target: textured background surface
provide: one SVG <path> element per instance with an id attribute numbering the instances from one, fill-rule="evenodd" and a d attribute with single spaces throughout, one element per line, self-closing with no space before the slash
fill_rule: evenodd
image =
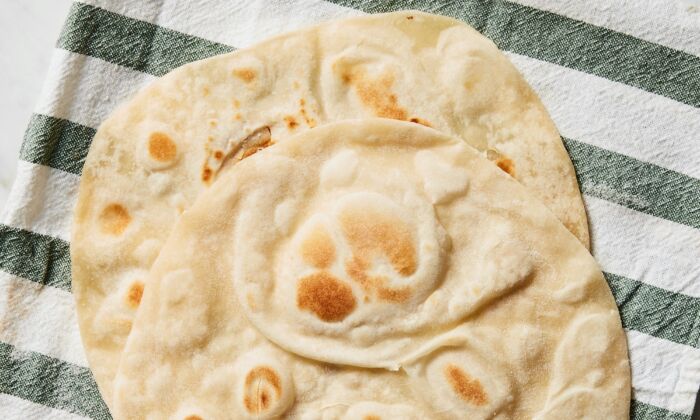
<path id="1" fill-rule="evenodd" d="M 618 303 L 629 340 L 635 390 L 634 419 L 688 419 L 700 377 L 700 145 L 700 13 L 686 3 L 657 0 L 619 1 L 598 0 L 557 2 L 546 0 L 503 2 L 413 0 L 372 2 L 368 0 L 234 2 L 227 0 L 95 1 L 74 5 L 55 52 L 44 88 L 35 107 L 17 168 L 19 176 L 0 227 L 0 406 L 8 418 L 108 418 L 86 365 L 76 326 L 70 284 L 68 245 L 71 212 L 84 156 L 96 127 L 115 105 L 147 82 L 186 61 L 249 45 L 268 35 L 334 17 L 405 8 L 414 8 L 449 15 L 469 22 L 502 47 L 540 95 L 562 133 L 576 167 L 590 218 L 594 254 L 603 268 Z M 27 25 L 26 33 L 2 40 L 3 51 L 20 51 L 31 30 Z"/>

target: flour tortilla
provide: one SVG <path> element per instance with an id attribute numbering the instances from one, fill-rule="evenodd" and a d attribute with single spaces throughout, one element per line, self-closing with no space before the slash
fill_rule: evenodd
<path id="1" fill-rule="evenodd" d="M 246 418 L 246 401 L 269 401 L 270 409 L 257 411 L 258 418 L 359 418 L 371 414 L 384 419 L 417 417 L 423 419 L 538 419 L 583 418 L 628 419 L 630 398 L 630 377 L 625 338 L 614 299 L 596 263 L 579 241 L 529 192 L 459 139 L 416 124 L 383 119 L 361 119 L 325 125 L 273 146 L 226 170 L 180 219 L 151 270 L 142 306 L 127 344 L 115 383 L 114 405 L 116 418 L 184 418 L 192 413 L 204 419 Z M 274 371 L 283 390 L 278 395 L 264 380 L 257 395 L 244 386 L 251 374 L 268 367 Z"/>
<path id="2" fill-rule="evenodd" d="M 91 368 L 109 405 L 113 374 L 142 294 L 148 270 L 179 215 L 213 182 L 222 166 L 232 164 L 266 146 L 325 123 L 341 119 L 379 116 L 422 123 L 463 138 L 528 188 L 585 244 L 589 243 L 586 218 L 572 165 L 557 131 L 538 98 L 508 60 L 490 41 L 457 20 L 415 12 L 401 12 L 342 20 L 276 37 L 257 46 L 183 66 L 150 85 L 111 115 L 98 130 L 83 170 L 71 244 L 72 270 L 81 334 Z"/>

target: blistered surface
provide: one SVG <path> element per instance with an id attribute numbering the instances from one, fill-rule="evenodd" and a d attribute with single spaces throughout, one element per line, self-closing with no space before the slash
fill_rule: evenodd
<path id="1" fill-rule="evenodd" d="M 133 293 L 123 284 L 139 281 L 138 277 L 124 278 L 138 269 L 148 270 L 152 257 L 180 216 L 226 167 L 311 128 L 346 118 L 385 117 L 433 127 L 462 138 L 531 190 L 586 244 L 588 240 L 586 220 L 573 169 L 559 136 L 542 105 L 517 71 L 490 41 L 459 21 L 415 12 L 360 17 L 327 24 L 275 38 L 248 49 L 186 65 L 161 78 L 117 110 L 102 125 L 94 138 L 82 175 L 72 241 L 73 287 L 78 304 L 81 332 L 90 365 L 108 402 L 112 377 L 137 308 L 118 304 Z M 416 157 L 416 171 L 431 172 L 424 184 L 433 202 L 447 201 L 469 185 L 460 174 L 432 165 L 429 155 Z M 322 179 L 328 189 L 351 182 L 362 159 L 340 154 L 327 163 Z M 291 221 L 283 205 L 271 220 L 283 227 Z M 388 294 L 402 300 L 408 294 L 392 286 Z"/>
<path id="2" fill-rule="evenodd" d="M 595 413 L 594 417 L 622 419 L 628 415 L 630 378 L 624 335 L 612 295 L 590 254 L 544 206 L 510 177 L 459 140 L 419 125 L 382 119 L 369 119 L 330 124 L 270 147 L 226 171 L 181 219 L 149 274 L 140 311 L 120 367 L 114 395 L 117 416 L 127 418 L 145 413 L 155 420 L 185 413 L 207 418 L 295 418 L 312 419 L 369 418 L 500 419 L 556 418 L 564 413 Z"/>

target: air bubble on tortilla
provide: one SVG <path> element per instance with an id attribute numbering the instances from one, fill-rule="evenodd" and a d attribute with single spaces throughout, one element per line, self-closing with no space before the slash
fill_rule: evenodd
<path id="1" fill-rule="evenodd" d="M 469 184 L 469 178 L 466 169 L 445 163 L 443 159 L 437 156 L 434 152 L 428 151 L 419 151 L 414 158 L 414 164 L 418 173 L 422 179 L 425 192 L 433 204 L 439 204 L 448 202 L 454 198 L 465 193 Z"/>
<path id="2" fill-rule="evenodd" d="M 321 184 L 324 188 L 329 189 L 348 185 L 355 179 L 359 163 L 359 160 L 355 151 L 349 150 L 342 150 L 323 164 L 320 174 Z"/>
<path id="3" fill-rule="evenodd" d="M 279 351 L 268 348 L 254 348 L 241 356 L 235 363 L 234 369 L 237 377 L 236 390 L 236 398 L 238 407 L 244 418 L 269 419 L 281 416 L 292 406 L 295 398 L 295 391 L 291 373 L 284 362 L 283 357 Z"/>
<path id="4" fill-rule="evenodd" d="M 187 201 L 183 193 L 177 192 L 179 193 L 172 194 L 168 199 L 168 204 L 175 209 L 178 213 L 182 213 L 188 205 Z"/>
<path id="5" fill-rule="evenodd" d="M 212 320 L 210 316 L 210 306 L 207 301 L 206 291 L 202 289 L 201 282 L 195 276 L 194 272 L 188 268 L 183 268 L 168 272 L 162 276 L 158 299 L 161 317 L 154 326 L 160 334 L 158 338 L 161 345 L 171 351 L 182 351 L 186 348 L 201 345 L 208 339 Z M 186 312 L 187 316 L 181 317 L 174 315 Z"/>
<path id="6" fill-rule="evenodd" d="M 170 186 L 171 181 L 172 177 L 165 173 L 159 172 L 152 172 L 147 177 L 147 182 L 149 190 L 155 195 L 162 195 L 167 191 Z"/>
<path id="7" fill-rule="evenodd" d="M 295 217 L 295 209 L 298 203 L 293 199 L 286 199 L 276 206 L 274 212 L 274 222 L 275 226 L 280 233 L 285 234 L 289 233 L 292 226 L 294 215 Z"/>
<path id="8" fill-rule="evenodd" d="M 105 206 L 99 216 L 101 231 L 105 234 L 116 236 L 122 235 L 132 221 L 132 217 L 127 209 L 121 203 L 111 203 Z"/>
<path id="9" fill-rule="evenodd" d="M 513 397 L 507 368 L 499 364 L 492 348 L 481 348 L 477 350 L 465 342 L 463 346 L 456 346 L 458 341 L 454 341 L 455 347 L 447 347 L 429 354 L 415 365 L 407 366 L 406 370 L 413 379 L 415 384 L 421 391 L 420 395 L 437 410 L 469 419 L 491 419 L 506 410 Z M 478 346 L 482 344 L 476 340 Z"/>
<path id="10" fill-rule="evenodd" d="M 366 207 L 353 207 L 345 209 L 340 213 L 339 218 L 340 225 L 345 237 L 353 251 L 354 256 L 368 262 L 374 260 L 380 255 L 388 259 L 395 273 L 404 277 L 410 276 L 416 272 L 418 263 L 413 228 L 398 217 L 392 215 L 389 208 L 379 208 L 371 205 Z"/>
<path id="11" fill-rule="evenodd" d="M 169 168 L 176 164 L 180 159 L 181 151 L 176 138 L 172 131 L 167 125 L 160 123 L 151 123 L 139 130 L 142 133 L 137 154 L 141 163 L 148 172 L 164 170 Z"/>
<path id="12" fill-rule="evenodd" d="M 173 161 L 176 159 L 178 152 L 176 143 L 166 133 L 160 132 L 154 132 L 149 135 L 148 142 L 148 146 L 149 156 L 154 160 L 163 163 L 168 163 Z"/>
<path id="13" fill-rule="evenodd" d="M 451 364 L 447 364 L 444 368 L 444 375 L 452 390 L 459 398 L 472 405 L 479 406 L 487 405 L 489 399 L 480 381 L 476 378 L 472 377 L 457 365 Z"/>
<path id="14" fill-rule="evenodd" d="M 147 267 L 151 265 L 159 253 L 162 246 L 162 241 L 153 238 L 149 238 L 141 242 L 133 251 L 133 255 L 142 265 Z"/>
<path id="15" fill-rule="evenodd" d="M 338 257 L 343 261 L 344 273 L 370 298 L 364 300 L 380 303 L 414 305 L 426 298 L 435 288 L 444 254 L 444 230 L 434 218 L 432 207 L 418 196 L 407 196 L 399 204 L 385 194 L 370 192 L 357 192 L 343 196 L 335 202 L 333 214 L 339 231 L 338 239 L 342 244 L 342 252 Z M 417 223 L 416 217 L 420 218 L 425 223 Z"/>

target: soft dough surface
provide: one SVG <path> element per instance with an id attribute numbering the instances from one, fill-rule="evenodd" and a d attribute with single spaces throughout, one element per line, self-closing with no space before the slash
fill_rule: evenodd
<path id="1" fill-rule="evenodd" d="M 309 419 L 349 418 L 520 419 L 592 418 L 626 419 L 629 415 L 630 375 L 625 338 L 613 297 L 592 256 L 555 216 L 527 190 L 461 140 L 420 125 L 385 119 L 364 119 L 333 123 L 311 130 L 224 169 L 215 183 L 182 215 L 149 274 L 143 302 L 124 353 L 115 384 L 115 415 L 120 418 L 185 418 L 191 414 L 206 419 L 287 417 Z"/>
<path id="2" fill-rule="evenodd" d="M 143 291 L 144 277 L 177 218 L 214 179 L 224 162 L 233 163 L 272 143 L 283 142 L 293 135 L 334 120 L 378 116 L 424 124 L 463 138 L 532 191 L 584 244 L 588 243 L 587 221 L 573 168 L 558 133 L 537 96 L 494 44 L 471 28 L 455 20 L 411 11 L 341 20 L 277 37 L 250 48 L 187 65 L 161 78 L 113 113 L 97 131 L 83 170 L 71 244 L 73 288 L 77 302 L 81 333 L 90 366 L 108 404 L 114 370 Z"/>

